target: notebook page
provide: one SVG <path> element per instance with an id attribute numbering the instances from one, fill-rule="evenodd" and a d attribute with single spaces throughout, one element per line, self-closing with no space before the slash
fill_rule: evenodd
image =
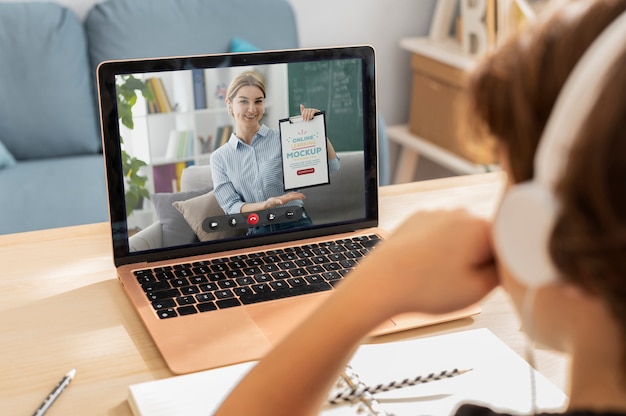
<path id="1" fill-rule="evenodd" d="M 455 377 L 373 395 L 381 408 L 392 415 L 451 415 L 460 404 L 470 402 L 488 405 L 496 410 L 526 413 L 531 410 L 530 367 L 522 358 L 487 329 L 476 329 L 425 338 L 379 344 L 367 344 L 360 347 L 350 361 L 351 366 L 365 384 L 373 385 L 456 368 L 473 370 Z M 250 362 L 212 370 L 134 385 L 130 387 L 129 402 L 136 416 L 208 415 L 213 413 L 228 393 L 255 363 Z M 560 409 L 565 405 L 566 396 L 559 388 L 534 369 L 538 408 L 544 410 Z M 322 416 L 356 415 L 357 406 L 349 404 L 323 408 Z"/>

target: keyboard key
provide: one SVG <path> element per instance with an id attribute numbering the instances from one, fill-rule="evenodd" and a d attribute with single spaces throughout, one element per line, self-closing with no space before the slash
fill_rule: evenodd
<path id="1" fill-rule="evenodd" d="M 330 262 L 325 264 L 324 263 L 324 268 L 328 271 L 338 270 L 344 268 L 338 263 Z"/>
<path id="2" fill-rule="evenodd" d="M 321 282 L 325 281 L 324 280 L 319 274 L 311 274 L 313 275 L 306 276 L 305 279 L 308 283 L 313 284 Z"/>
<path id="3" fill-rule="evenodd" d="M 280 290 L 289 288 L 289 286 L 287 282 L 283 280 L 277 280 L 279 281 L 274 281 L 269 284 L 272 289 L 276 290 Z"/>
<path id="4" fill-rule="evenodd" d="M 246 267 L 246 265 L 243 261 L 235 261 L 228 263 L 229 268 L 232 270 L 244 269 L 242 268 Z"/>
<path id="5" fill-rule="evenodd" d="M 152 304 L 153 308 L 157 310 L 161 309 L 172 308 L 176 306 L 175 300 L 171 299 L 166 299 L 164 300 L 152 302 Z"/>
<path id="6" fill-rule="evenodd" d="M 215 300 L 215 296 L 211 293 L 202 293 L 195 296 L 197 301 L 200 303 Z"/>
<path id="7" fill-rule="evenodd" d="M 295 264 L 300 267 L 304 267 L 309 266 L 313 264 L 308 258 L 304 258 L 306 259 L 299 259 L 295 261 Z"/>
<path id="8" fill-rule="evenodd" d="M 263 272 L 268 273 L 274 272 L 279 270 L 278 266 L 275 264 L 265 264 L 260 267 Z"/>
<path id="9" fill-rule="evenodd" d="M 263 293 L 271 291 L 270 286 L 269 288 L 268 284 L 263 283 L 261 284 L 252 285 L 251 288 L 253 289 L 254 293 Z"/>
<path id="10" fill-rule="evenodd" d="M 194 276 L 189 279 L 189 280 L 191 284 L 199 284 L 206 283 L 208 282 L 208 278 L 206 276 L 202 275 L 197 275 L 199 276 Z"/>
<path id="11" fill-rule="evenodd" d="M 328 258 L 325 256 L 316 256 L 312 258 L 312 261 L 316 264 L 322 264 L 328 262 Z"/>
<path id="12" fill-rule="evenodd" d="M 196 305 L 197 309 L 201 312 L 205 312 L 210 311 L 217 310 L 217 307 L 214 302 L 207 302 L 203 303 L 200 303 Z"/>
<path id="13" fill-rule="evenodd" d="M 227 270 L 225 273 L 226 277 L 230 278 L 234 278 L 243 277 L 244 275 L 243 271 L 239 269 L 235 269 L 237 270 Z"/>
<path id="14" fill-rule="evenodd" d="M 159 281 L 170 280 L 175 278 L 174 274 L 170 271 L 165 271 L 161 272 L 156 272 L 155 275 Z"/>
<path id="15" fill-rule="evenodd" d="M 288 272 L 284 271 L 279 271 L 271 274 L 274 279 L 285 279 L 291 277 L 292 277 Z"/>
<path id="16" fill-rule="evenodd" d="M 183 278 L 178 278 L 171 281 L 172 286 L 177 287 L 187 286 L 189 285 L 189 281 L 187 279 Z"/>
<path id="17" fill-rule="evenodd" d="M 263 273 L 260 267 L 247 267 L 242 270 L 244 274 L 249 276 L 259 274 Z"/>
<path id="18" fill-rule="evenodd" d="M 144 292 L 151 292 L 163 290 L 172 288 L 171 287 L 168 281 L 164 281 L 160 282 L 148 283 L 143 283 L 142 286 Z"/>
<path id="19" fill-rule="evenodd" d="M 252 277 L 248 276 L 244 277 L 236 279 L 238 285 L 243 286 L 250 285 L 255 283 L 255 281 Z"/>
<path id="20" fill-rule="evenodd" d="M 279 268 L 283 270 L 286 270 L 291 269 L 296 267 L 296 264 L 292 261 L 286 261 L 278 264 Z"/>
<path id="21" fill-rule="evenodd" d="M 178 277 L 188 277 L 193 275 L 192 271 L 188 268 L 183 268 L 185 269 L 181 269 L 175 270 L 174 275 Z"/>
<path id="22" fill-rule="evenodd" d="M 306 270 L 311 274 L 315 274 L 324 272 L 325 270 L 322 266 L 318 265 L 312 265 L 314 266 L 307 267 Z"/>
<path id="23" fill-rule="evenodd" d="M 273 277 L 268 274 L 262 274 L 254 276 L 254 280 L 258 283 L 268 282 L 273 280 Z M 289 276 L 284 276 L 287 277 Z"/>
<path id="24" fill-rule="evenodd" d="M 199 288 L 196 286 L 188 286 L 180 288 L 181 293 L 184 295 L 191 295 L 199 293 Z"/>
<path id="25" fill-rule="evenodd" d="M 307 275 L 308 274 L 304 268 L 299 268 L 297 269 L 293 269 L 289 270 L 289 274 L 294 277 L 303 276 Z"/>
<path id="26" fill-rule="evenodd" d="M 223 290 L 218 290 L 214 292 L 214 295 L 219 299 L 223 299 L 230 298 L 234 297 L 234 296 L 233 292 L 229 289 L 225 289 Z"/>
<path id="27" fill-rule="evenodd" d="M 216 283 L 210 283 L 206 284 L 203 284 L 199 285 L 199 289 L 203 292 L 209 292 L 214 291 L 218 289 L 218 287 Z"/>
<path id="28" fill-rule="evenodd" d="M 344 268 L 351 268 L 355 266 L 356 264 L 357 263 L 353 260 L 345 259 L 346 260 L 341 260 L 340 263 Z"/>
<path id="29" fill-rule="evenodd" d="M 235 298 L 231 298 L 229 299 L 220 300 L 216 301 L 217 306 L 221 309 L 223 309 L 236 306 L 241 306 L 241 302 L 237 299 Z"/>
<path id="30" fill-rule="evenodd" d="M 217 282 L 219 288 L 223 289 L 232 288 L 237 286 L 237 283 L 233 280 L 224 280 Z"/>
<path id="31" fill-rule="evenodd" d="M 164 309 L 157 311 L 157 313 L 160 319 L 165 319 L 174 317 L 178 316 L 177 312 L 174 309 L 170 308 L 166 308 L 168 309 Z"/>
<path id="32" fill-rule="evenodd" d="M 238 287 L 233 289 L 233 291 L 237 297 L 238 296 L 246 295 L 252 293 L 253 293 L 253 291 L 250 286 L 246 286 L 244 287 Z"/>
<path id="33" fill-rule="evenodd" d="M 176 301 L 180 306 L 194 304 L 195 302 L 195 300 L 193 296 L 183 296 L 176 298 Z"/>
<path id="34" fill-rule="evenodd" d="M 305 279 L 300 277 L 293 277 L 295 278 L 287 279 L 287 281 L 291 286 L 295 286 L 306 285 L 307 283 Z"/>
<path id="35" fill-rule="evenodd" d="M 183 306 L 178 308 L 177 311 L 180 316 L 189 315 L 194 314 L 198 312 L 196 308 L 194 306 L 190 305 L 188 306 Z"/>
<path id="36" fill-rule="evenodd" d="M 274 300 L 306 294 L 314 293 L 331 289 L 331 285 L 325 282 L 315 283 L 315 284 L 299 286 L 273 291 L 266 291 L 261 293 L 257 293 L 247 296 L 240 297 L 241 302 L 244 304 L 251 304 L 270 300 Z"/>
<path id="37" fill-rule="evenodd" d="M 248 267 L 253 267 L 260 266 L 264 264 L 262 259 L 258 257 L 254 257 L 247 260 L 245 262 Z"/>
<path id="38" fill-rule="evenodd" d="M 219 272 L 223 272 L 227 270 L 228 268 L 225 264 L 219 263 L 215 264 L 211 264 L 210 269 L 214 272 L 218 273 Z"/>
<path id="39" fill-rule="evenodd" d="M 329 281 L 341 279 L 342 277 L 340 274 L 334 271 L 330 271 L 332 272 L 328 272 L 322 273 L 322 277 L 323 276 L 325 280 Z"/>
<path id="40" fill-rule="evenodd" d="M 222 272 L 219 272 L 215 273 L 209 273 L 207 276 L 207 278 L 211 281 L 217 281 L 221 280 L 226 279 L 226 275 Z"/>
<path id="41" fill-rule="evenodd" d="M 157 282 L 157 278 L 154 275 L 150 274 L 144 274 L 142 275 L 136 275 L 137 281 L 141 284 L 153 283 Z"/>
<path id="42" fill-rule="evenodd" d="M 148 292 L 147 294 L 148 298 L 152 301 L 162 300 L 167 299 L 171 299 L 176 297 L 180 295 L 180 291 L 177 289 L 170 289 L 166 290 L 152 292 Z"/>

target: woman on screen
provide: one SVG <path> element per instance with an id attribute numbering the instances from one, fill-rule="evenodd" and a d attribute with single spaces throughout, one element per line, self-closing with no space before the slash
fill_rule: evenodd
<path id="1" fill-rule="evenodd" d="M 266 88 L 263 81 L 257 73 L 250 71 L 241 74 L 233 79 L 227 90 L 225 99 L 229 113 L 234 120 L 234 131 L 228 142 L 212 153 L 210 160 L 215 196 L 222 209 L 228 214 L 248 213 L 257 212 L 281 206 L 302 207 L 302 218 L 297 220 L 250 228 L 247 235 L 251 235 L 283 229 L 304 227 L 313 223 L 304 209 L 304 195 L 299 192 L 285 192 L 283 179 L 280 132 L 260 123 L 265 111 Z M 340 167 L 340 161 L 331 143 L 327 140 L 329 172 L 337 172 Z M 310 121 L 319 110 L 300 106 L 301 115 L 304 121 Z"/>
<path id="2" fill-rule="evenodd" d="M 626 415 L 626 165 L 626 35 L 626 0 L 572 0 L 558 3 L 483 59 L 470 75 L 468 93 L 470 114 L 481 130 L 494 139 L 495 149 L 508 179 L 506 195 L 493 223 L 462 210 L 415 213 L 369 255 L 321 306 L 264 357 L 226 399 L 217 415 L 254 414 L 317 415 L 338 375 L 367 334 L 385 320 L 405 312 L 444 313 L 475 304 L 500 284 L 506 290 L 528 336 L 539 344 L 568 355 L 570 368 L 566 384 L 568 402 L 563 410 L 541 415 L 611 416 Z M 516 204 L 517 220 L 501 223 L 514 191 L 533 190 L 527 205 L 544 207 L 530 212 Z M 457 416 L 492 416 L 505 415 L 482 404 L 464 404 L 455 411 Z M 578 78 L 563 91 L 580 93 L 557 102 L 561 89 L 582 57 L 585 77 Z M 550 162 L 560 161 L 568 162 L 556 174 L 554 186 L 538 183 L 535 175 L 549 171 Z M 534 158 L 540 141 L 549 137 L 556 151 L 535 165 Z M 546 239 L 540 244 L 527 244 L 535 230 L 543 227 Z M 555 215 L 553 228 L 540 221 L 545 210 Z M 524 385 L 519 394 L 531 403 L 534 397 Z M 416 407 L 413 414 L 421 414 L 419 400 L 407 401 Z M 536 273 L 538 263 L 551 269 L 548 273 Z M 585 114 L 571 114 L 585 102 Z M 603 51 L 604 55 L 583 55 L 591 47 L 592 52 Z M 592 44 L 598 37 L 612 42 Z M 505 234 L 501 225 L 515 226 Z M 512 250 L 503 243 L 508 235 Z M 569 153 L 560 145 L 572 144 Z M 555 204 L 539 205 L 547 199 Z"/>

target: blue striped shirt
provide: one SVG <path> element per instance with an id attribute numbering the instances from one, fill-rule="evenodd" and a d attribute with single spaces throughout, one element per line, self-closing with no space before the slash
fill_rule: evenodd
<path id="1" fill-rule="evenodd" d="M 243 204 L 266 201 L 268 198 L 280 196 L 286 193 L 283 182 L 280 134 L 278 130 L 273 130 L 263 124 L 252 139 L 251 146 L 238 139 L 234 133 L 230 137 L 229 141 L 211 154 L 210 161 L 215 196 L 222 209 L 228 214 L 240 213 Z M 332 174 L 340 169 L 340 158 L 329 160 L 329 170 Z M 303 206 L 303 201 L 297 200 L 285 204 L 292 206 Z"/>

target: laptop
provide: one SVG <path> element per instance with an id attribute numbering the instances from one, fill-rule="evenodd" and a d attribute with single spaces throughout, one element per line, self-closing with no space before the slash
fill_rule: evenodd
<path id="1" fill-rule="evenodd" d="M 102 62 L 97 71 L 98 89 L 114 261 L 119 278 L 129 298 L 172 373 L 182 374 L 258 359 L 324 301 L 358 263 L 386 237 L 378 227 L 377 122 L 375 70 L 375 53 L 371 46 L 340 47 L 171 57 Z M 215 195 L 224 185 L 223 171 L 218 172 L 211 156 L 223 146 L 237 145 L 233 121 L 224 100 L 230 81 L 244 72 L 253 72 L 264 82 L 266 89 L 262 130 L 279 132 L 279 121 L 300 115 L 300 104 L 320 110 L 324 121 L 322 126 L 339 159 L 339 168 L 318 184 L 311 180 L 299 191 L 306 195 L 305 200 L 244 213 L 228 211 Z M 296 156 L 303 156 L 266 180 L 281 183 L 284 175 L 304 175 L 328 168 L 327 152 L 303 151 L 310 146 L 298 139 Z M 439 316 L 408 314 L 391 319 L 371 333 L 378 335 L 465 317 L 480 312 L 476 306 L 456 313 Z M 235 175 L 258 167 L 247 167 L 234 169 Z M 310 128 L 304 123 L 297 131 L 303 135 Z M 281 147 L 287 144 L 280 133 Z M 251 180 L 264 175 L 255 172 Z"/>

